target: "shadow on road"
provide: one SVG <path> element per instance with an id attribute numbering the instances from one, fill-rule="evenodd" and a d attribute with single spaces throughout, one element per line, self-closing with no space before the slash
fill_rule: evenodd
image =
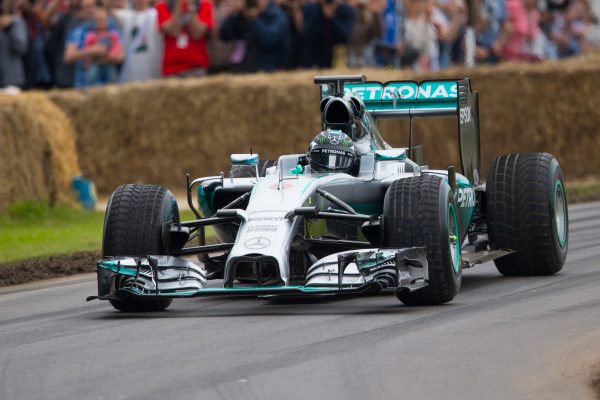
<path id="1" fill-rule="evenodd" d="M 173 318 L 245 317 L 286 316 L 300 316 L 345 315 L 349 316 L 380 315 L 404 315 L 416 313 L 433 308 L 453 308 L 452 304 L 430 307 L 412 307 L 404 306 L 395 296 L 393 292 L 383 292 L 383 293 L 363 295 L 325 296 L 320 298 L 310 297 L 290 297 L 259 299 L 252 297 L 232 298 L 224 297 L 205 299 L 177 300 L 166 312 L 146 313 L 127 313 L 107 310 L 106 314 L 95 314 L 88 317 L 96 320 L 101 319 L 115 320 L 124 319 Z"/>
<path id="2" fill-rule="evenodd" d="M 93 319 L 117 320 L 126 319 L 242 317 L 341 315 L 351 316 L 362 315 L 402 315 L 448 311 L 459 308 L 469 303 L 478 303 L 477 297 L 486 298 L 505 295 L 507 290 L 514 287 L 515 281 L 521 281 L 525 285 L 532 280 L 538 283 L 542 280 L 556 281 L 558 276 L 546 277 L 505 277 L 494 271 L 488 269 L 465 271 L 460 292 L 454 300 L 446 304 L 436 306 L 410 307 L 403 305 L 395 296 L 393 290 L 386 290 L 379 293 L 370 293 L 358 295 L 314 296 L 307 297 L 291 296 L 247 297 L 228 297 L 224 296 L 176 300 L 166 312 L 128 313 L 113 310 L 109 304 L 105 304 L 105 312 L 96 312 L 87 317 Z"/>
<path id="3" fill-rule="evenodd" d="M 105 313 L 94 313 L 88 318 L 97 319 L 115 320 L 128 319 L 179 318 L 245 317 L 341 315 L 351 316 L 364 315 L 405 315 L 420 313 L 427 314 L 435 310 L 446 311 L 462 307 L 469 295 L 480 293 L 484 294 L 492 291 L 501 296 L 506 286 L 514 286 L 515 280 L 528 281 L 533 278 L 539 281 L 540 277 L 521 277 L 517 278 L 505 277 L 498 273 L 487 271 L 478 272 L 474 271 L 467 271 L 463 277 L 461 290 L 453 301 L 444 305 L 421 307 L 404 306 L 395 296 L 393 290 L 386 290 L 379 293 L 371 293 L 359 295 L 317 296 L 304 297 L 296 296 L 246 297 L 228 297 L 224 296 L 176 300 L 166 312 L 134 313 L 119 312 L 107 307 Z"/>

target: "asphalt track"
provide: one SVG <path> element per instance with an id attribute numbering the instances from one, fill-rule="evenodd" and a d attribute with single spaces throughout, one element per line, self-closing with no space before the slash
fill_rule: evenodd
<path id="1" fill-rule="evenodd" d="M 452 303 L 442 306 L 419 308 L 402 306 L 391 293 L 364 297 L 275 301 L 222 298 L 179 300 L 165 313 L 136 315 L 116 312 L 104 302 L 84 303 L 85 296 L 95 294 L 95 281 L 92 275 L 22 287 L 6 288 L 0 291 L 0 399 L 177 399 L 373 399 L 377 398 L 432 399 L 584 399 L 593 397 L 586 385 L 590 365 L 600 360 L 600 203 L 570 207 L 570 246 L 567 264 L 561 273 L 550 277 L 506 278 L 499 275 L 491 263 L 465 271 L 462 291 Z"/>

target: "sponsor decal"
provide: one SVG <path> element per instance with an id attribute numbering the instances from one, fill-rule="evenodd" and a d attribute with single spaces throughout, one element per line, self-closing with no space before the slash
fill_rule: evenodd
<path id="1" fill-rule="evenodd" d="M 425 82 L 420 85 L 414 82 L 407 81 L 405 82 L 391 82 L 384 85 L 380 83 L 350 84 L 346 84 L 344 90 L 346 95 L 354 95 L 368 102 L 373 101 L 391 101 L 395 98 L 405 100 L 451 99 L 457 99 L 457 83 L 449 81 Z M 327 85 L 323 85 L 323 95 L 328 95 L 328 90 Z"/>
<path id="2" fill-rule="evenodd" d="M 270 240 L 264 237 L 256 237 L 248 240 L 244 243 L 244 247 L 251 250 L 257 250 L 262 249 L 267 247 L 271 244 Z"/>
<path id="3" fill-rule="evenodd" d="M 321 148 L 323 149 L 317 149 L 312 152 L 317 153 L 330 154 L 341 155 L 345 155 L 349 154 L 347 152 L 343 150 L 331 149 Z"/>
<path id="4" fill-rule="evenodd" d="M 248 218 L 248 222 L 269 221 L 281 221 L 285 218 L 281 217 L 255 217 L 253 218 Z"/>
<path id="5" fill-rule="evenodd" d="M 462 108 L 461 107 L 459 116 L 460 120 L 460 124 L 465 124 L 471 122 L 472 117 L 471 116 L 471 106 L 467 106 L 469 107 Z"/>
<path id="6" fill-rule="evenodd" d="M 335 145 L 340 143 L 342 137 L 340 137 L 342 136 L 337 134 L 335 135 L 328 135 L 328 137 L 330 144 L 334 144 Z"/>
<path id="7" fill-rule="evenodd" d="M 247 233 L 272 233 L 277 231 L 278 229 L 278 225 L 256 225 L 252 226 L 249 226 L 246 230 Z"/>
<path id="8" fill-rule="evenodd" d="M 458 191 L 458 195 L 457 202 L 460 207 L 474 207 L 475 205 L 475 194 L 473 189 L 471 188 L 459 188 Z"/>

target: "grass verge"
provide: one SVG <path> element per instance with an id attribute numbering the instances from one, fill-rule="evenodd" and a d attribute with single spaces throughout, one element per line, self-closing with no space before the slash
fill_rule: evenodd
<path id="1" fill-rule="evenodd" d="M 100 249 L 104 215 L 100 212 L 78 210 L 65 207 L 49 208 L 39 203 L 25 203 L 10 207 L 8 214 L 0 216 L 0 263 L 5 263 L 21 259 L 80 251 L 96 251 Z"/>
<path id="2" fill-rule="evenodd" d="M 39 257 L 79 252 L 100 252 L 101 247 L 104 213 L 99 211 L 88 211 L 63 207 L 51 208 L 39 203 L 23 203 L 11 207 L 7 214 L 0 215 L 0 264 Z M 191 211 L 181 210 L 181 216 L 183 220 L 195 219 Z M 211 236 L 212 230 L 207 230 L 207 236 Z"/>
<path id="3" fill-rule="evenodd" d="M 585 202 L 596 201 L 600 200 L 600 181 L 596 178 L 592 178 L 585 180 L 581 181 L 577 181 L 572 183 L 567 182 L 567 190 L 568 200 L 570 204 L 580 203 Z"/>

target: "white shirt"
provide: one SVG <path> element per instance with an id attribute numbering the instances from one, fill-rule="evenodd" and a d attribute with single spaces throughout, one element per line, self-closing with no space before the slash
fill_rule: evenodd
<path id="1" fill-rule="evenodd" d="M 141 81 L 160 78 L 161 74 L 161 66 L 163 54 L 163 38 L 158 28 L 158 19 L 156 10 L 153 8 L 149 8 L 143 11 L 138 11 L 131 9 L 118 9 L 114 11 L 119 24 L 123 45 L 125 52 L 125 60 L 122 67 L 120 82 Z"/>

